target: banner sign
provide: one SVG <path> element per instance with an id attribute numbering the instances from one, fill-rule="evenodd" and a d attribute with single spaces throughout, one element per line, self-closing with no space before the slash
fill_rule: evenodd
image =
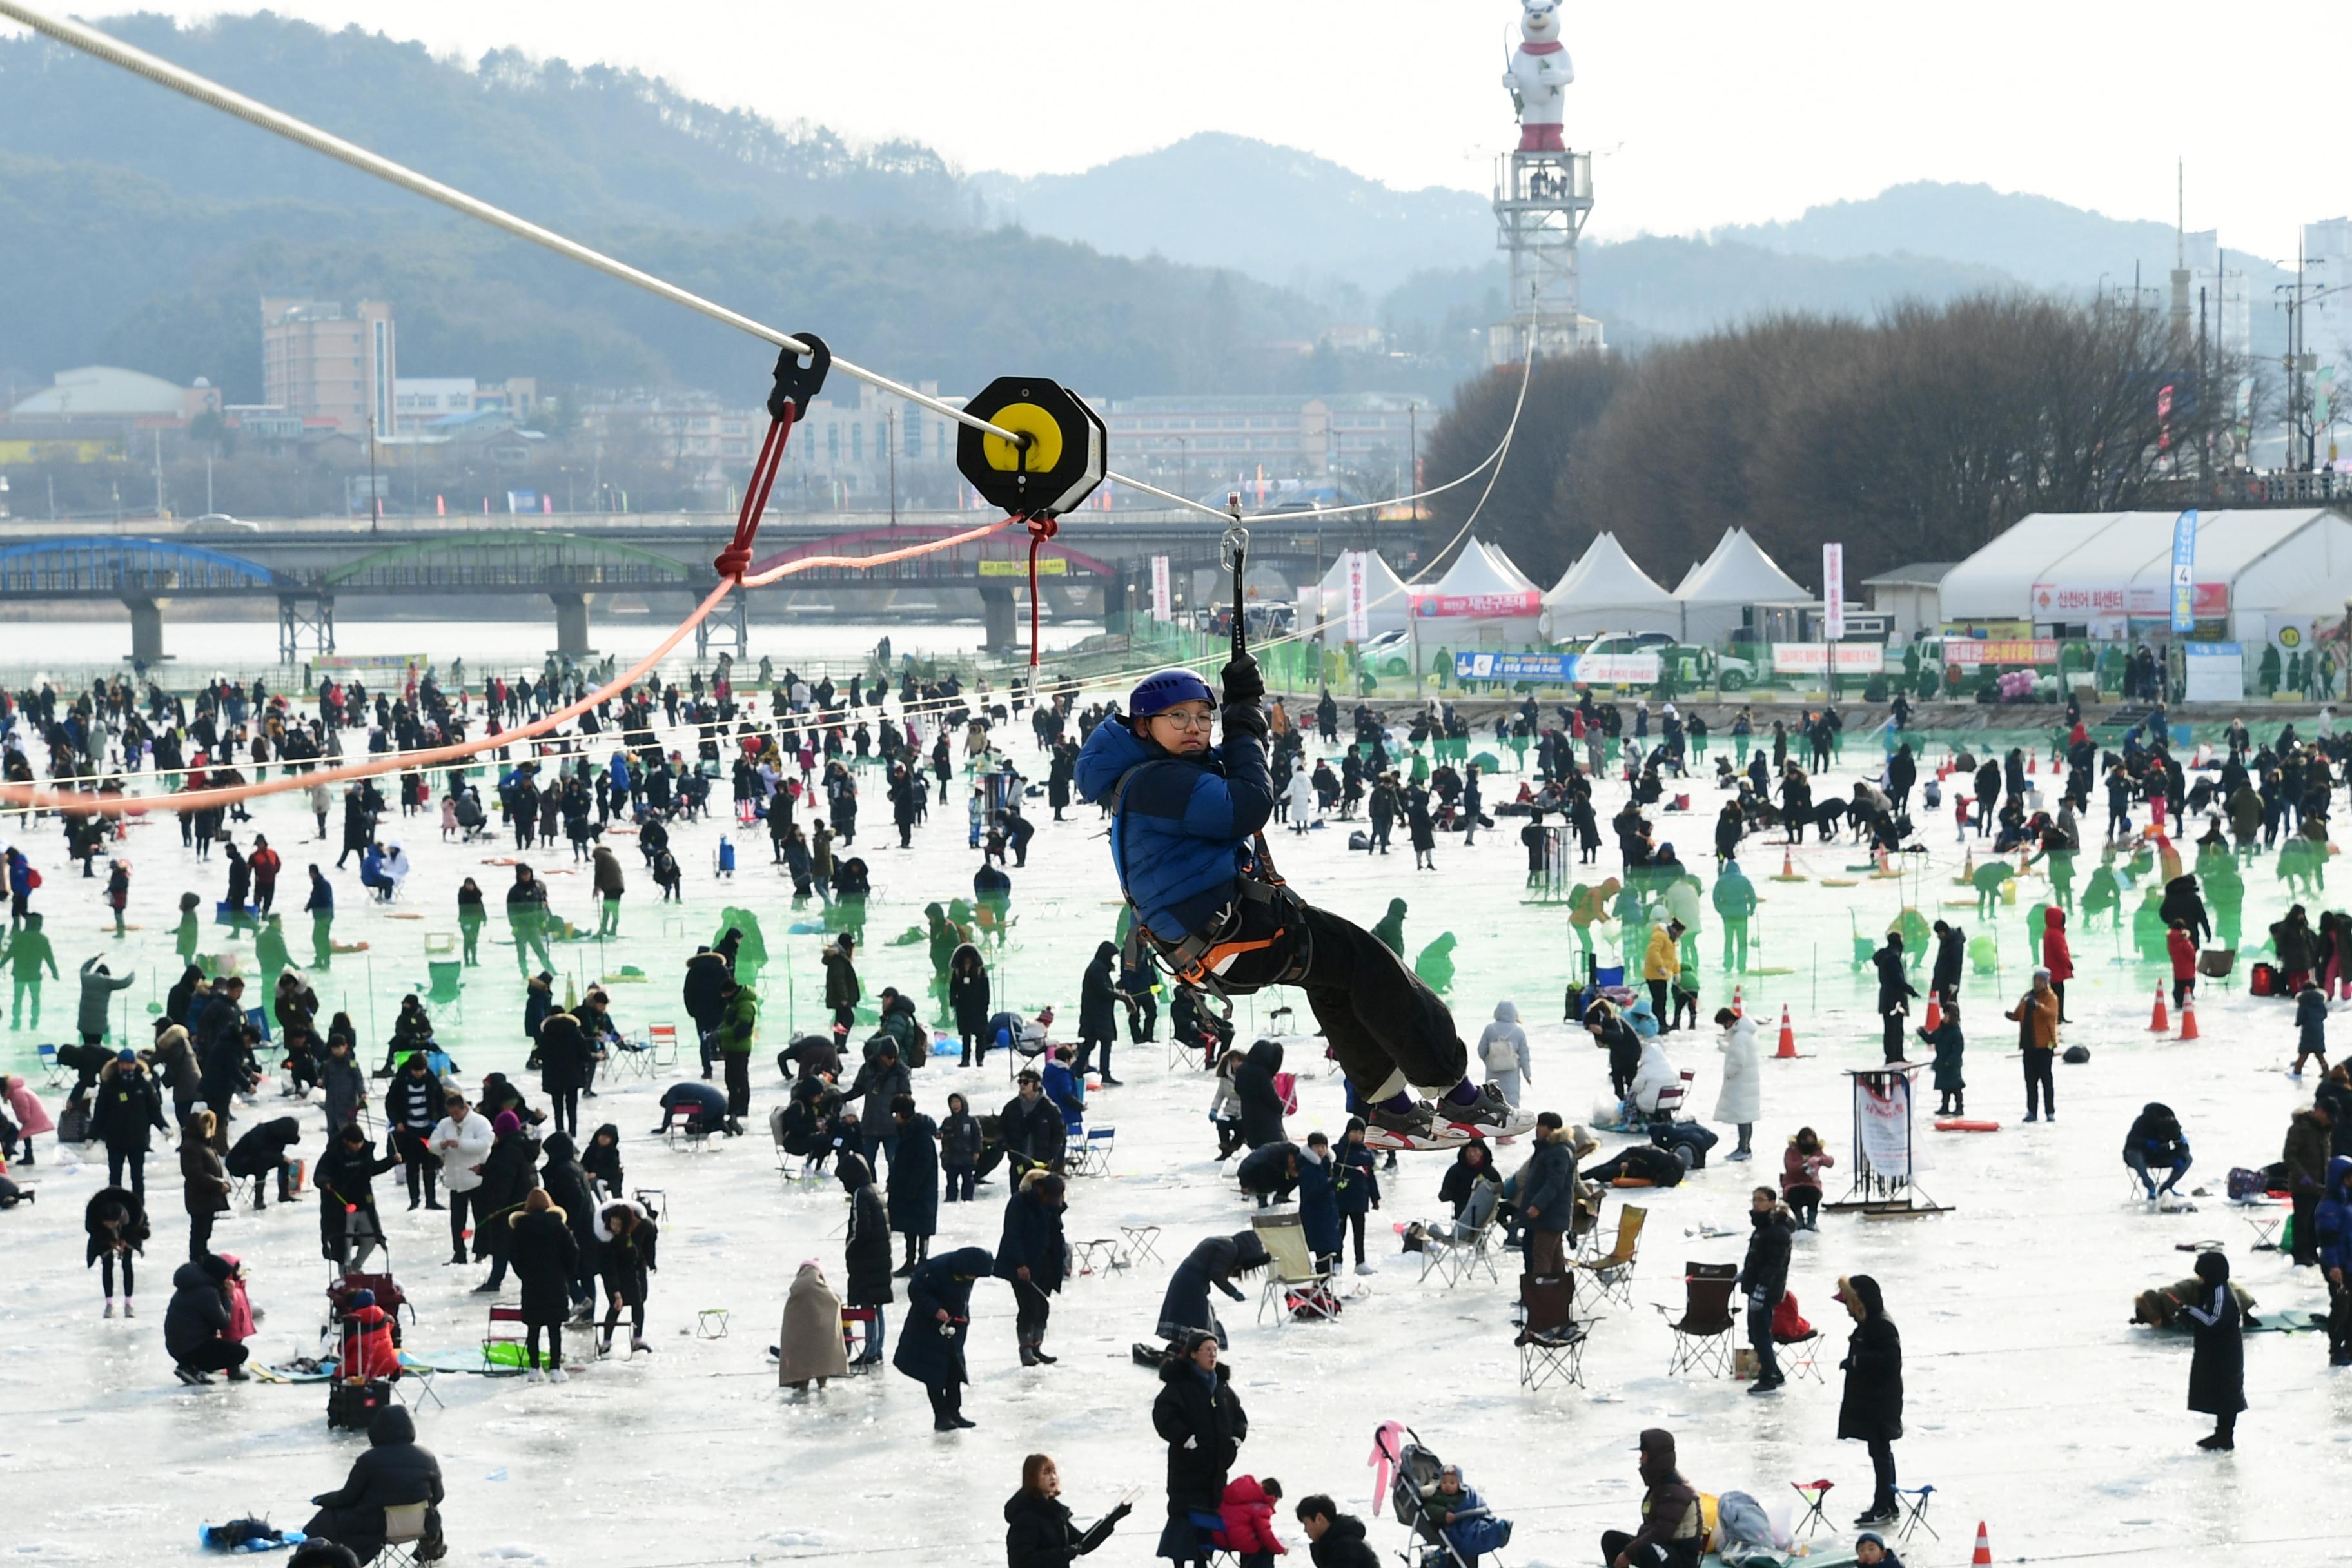
<path id="1" fill-rule="evenodd" d="M 1422 618 L 1532 618 L 1541 611 L 1540 593 L 1531 589 L 1522 592 L 1458 595 L 1431 594 L 1412 595 L 1413 615 Z"/>
<path id="2" fill-rule="evenodd" d="M 349 673 L 365 675 L 420 676 L 433 663 L 429 655 L 355 655 L 322 654 L 304 660 L 316 673 Z"/>
<path id="3" fill-rule="evenodd" d="M 983 577 L 1026 577 L 1033 563 L 1024 559 L 983 559 L 978 562 L 979 574 Z M 1066 558 L 1041 555 L 1033 563 L 1039 576 L 1065 576 L 1068 574 L 1069 563 Z"/>
<path id="4" fill-rule="evenodd" d="M 1370 619 L 1368 552 L 1350 551 L 1346 553 L 1346 640 L 1360 644 L 1370 638 Z"/>
<path id="5" fill-rule="evenodd" d="M 1173 619 L 1169 556 L 1156 555 L 1151 558 L 1151 614 L 1155 620 L 1164 622 Z"/>
<path id="6" fill-rule="evenodd" d="M 1625 654 L 1573 656 L 1568 679 L 1580 684 L 1643 686 L 1655 685 L 1660 678 L 1660 658 L 1656 653 L 1629 653 Z"/>
<path id="7" fill-rule="evenodd" d="M 1906 1180 L 1915 1173 L 1912 1126 L 1912 1084 L 1908 1076 L 1900 1072 L 1855 1074 L 1853 1105 L 1860 1164 L 1856 1175 Z"/>
<path id="8" fill-rule="evenodd" d="M 2221 643 L 2187 642 L 2179 645 L 2184 656 L 2184 700 L 2190 701 L 2241 701 L 2246 697 L 2243 645 L 2235 642 Z"/>
<path id="9" fill-rule="evenodd" d="M 1948 637 L 1944 639 L 1944 662 L 1948 668 L 1974 667 L 1989 664 L 2055 664 L 2059 656 L 2059 642 L 2054 639 L 1991 639 Z"/>
<path id="10" fill-rule="evenodd" d="M 2074 622 L 2100 616 L 2170 616 L 2177 594 L 2173 584 L 2034 584 L 2031 599 L 2033 619 L 2042 622 Z M 2231 605 L 2228 583 L 2196 583 L 2189 589 L 2192 620 L 2217 618 L 2227 615 Z"/>
<path id="11" fill-rule="evenodd" d="M 1486 652 L 1462 652 L 1454 655 L 1455 675 L 1460 679 L 1523 680 L 1556 684 L 1570 684 L 1577 661 L 1575 656 L 1554 654 L 1515 654 Z"/>
<path id="12" fill-rule="evenodd" d="M 1776 674 L 1826 674 L 1829 668 L 1828 657 L 1831 645 L 1822 643 L 1784 643 L 1772 645 L 1772 668 Z M 1853 674 L 1864 676 L 1882 673 L 1885 667 L 1885 649 L 1883 644 L 1836 644 L 1836 669 L 1841 675 Z"/>
<path id="13" fill-rule="evenodd" d="M 2194 560 L 2199 515 L 2197 508 L 2182 510 L 2176 521 L 2173 542 L 2169 611 L 2170 629 L 2180 634 L 2195 631 L 2195 599 Z"/>
<path id="14" fill-rule="evenodd" d="M 1843 582 L 1843 545 L 1839 542 L 1826 542 L 1822 547 L 1823 612 L 1822 626 L 1824 637 L 1834 642 L 1844 637 L 1845 601 Z M 1841 663 L 1841 670 L 1847 667 Z"/>

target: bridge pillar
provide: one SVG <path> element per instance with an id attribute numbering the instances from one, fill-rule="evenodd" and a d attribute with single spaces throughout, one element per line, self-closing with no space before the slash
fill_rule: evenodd
<path id="1" fill-rule="evenodd" d="M 124 599 L 131 619 L 132 644 L 131 658 L 134 665 L 142 668 L 162 663 L 166 659 L 163 646 L 162 608 L 155 599 Z"/>
<path id="2" fill-rule="evenodd" d="M 979 591 L 982 605 L 984 628 L 983 651 L 1011 653 L 1018 647 L 1018 618 L 1016 596 L 1012 587 L 983 583 Z"/>
<path id="3" fill-rule="evenodd" d="M 551 593 L 556 614 L 557 646 L 554 651 L 558 658 L 583 661 L 594 653 L 590 642 L 589 595 L 576 590 Z"/>

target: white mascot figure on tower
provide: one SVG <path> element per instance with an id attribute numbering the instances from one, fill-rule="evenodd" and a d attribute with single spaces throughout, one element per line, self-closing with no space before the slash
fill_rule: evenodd
<path id="1" fill-rule="evenodd" d="M 1565 89 L 1575 79 L 1571 61 L 1559 38 L 1560 25 L 1558 0 L 1523 0 L 1522 39 L 1502 80 L 1518 104 L 1522 132 L 1519 152 L 1565 152 L 1562 137 Z"/>

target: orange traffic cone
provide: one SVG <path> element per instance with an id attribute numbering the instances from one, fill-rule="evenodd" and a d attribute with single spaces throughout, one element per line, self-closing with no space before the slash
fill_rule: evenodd
<path id="1" fill-rule="evenodd" d="M 1743 987 L 1736 985 L 1730 1009 L 1736 1016 L 1744 1016 Z"/>
<path id="2" fill-rule="evenodd" d="M 2193 995 L 2184 995 L 2181 1006 L 2181 1023 L 2178 1038 L 2183 1042 L 2201 1038 L 2194 1013 Z"/>
<path id="3" fill-rule="evenodd" d="M 1928 997 L 1922 1027 L 1927 1033 L 1932 1034 L 1939 1028 L 1943 1020 L 1943 1015 L 1939 994 L 1932 990 Z"/>
<path id="4" fill-rule="evenodd" d="M 2029 754 L 2029 762 L 2028 772 L 2030 775 L 2038 773 L 2038 752 Z"/>
<path id="5" fill-rule="evenodd" d="M 2168 1033 L 2170 1028 L 2168 1014 L 2162 985 L 2158 984 L 2156 988 L 2153 1014 L 2147 1031 L 2153 1033 Z"/>
<path id="6" fill-rule="evenodd" d="M 1990 1568 L 1993 1562 L 1990 1552 L 1988 1531 L 1985 1522 L 1980 1521 L 1971 1562 L 1971 1568 Z"/>
<path id="7" fill-rule="evenodd" d="M 1798 1058 L 1794 1035 L 1788 1008 L 1784 1004 L 1783 1014 L 1780 1025 L 1775 1059 L 1794 1059 Z"/>

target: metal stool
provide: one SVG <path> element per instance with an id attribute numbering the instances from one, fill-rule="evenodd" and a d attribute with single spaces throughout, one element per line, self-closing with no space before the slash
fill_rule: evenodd
<path id="1" fill-rule="evenodd" d="M 1927 1521 L 1925 1516 L 1936 1488 L 1932 1485 L 1924 1485 L 1916 1489 L 1895 1488 L 1898 1503 L 1906 1512 L 1899 1532 L 1899 1539 L 1907 1541 L 1916 1529 L 1926 1529 L 1931 1537 L 1940 1541 L 1940 1536 Z"/>
<path id="2" fill-rule="evenodd" d="M 1161 1261 L 1156 1248 L 1156 1240 L 1162 1228 L 1156 1225 L 1129 1226 L 1120 1225 L 1119 1229 L 1126 1241 L 1129 1261 L 1134 1263 L 1148 1258 L 1154 1262 Z"/>
<path id="3" fill-rule="evenodd" d="M 1815 1530 L 1829 1525 L 1823 1510 L 1827 1495 L 1834 1484 L 1825 1479 L 1808 1483 L 1791 1482 L 1792 1489 L 1806 1501 L 1808 1511 L 1801 1521 L 1801 1533 L 1809 1537 Z"/>

